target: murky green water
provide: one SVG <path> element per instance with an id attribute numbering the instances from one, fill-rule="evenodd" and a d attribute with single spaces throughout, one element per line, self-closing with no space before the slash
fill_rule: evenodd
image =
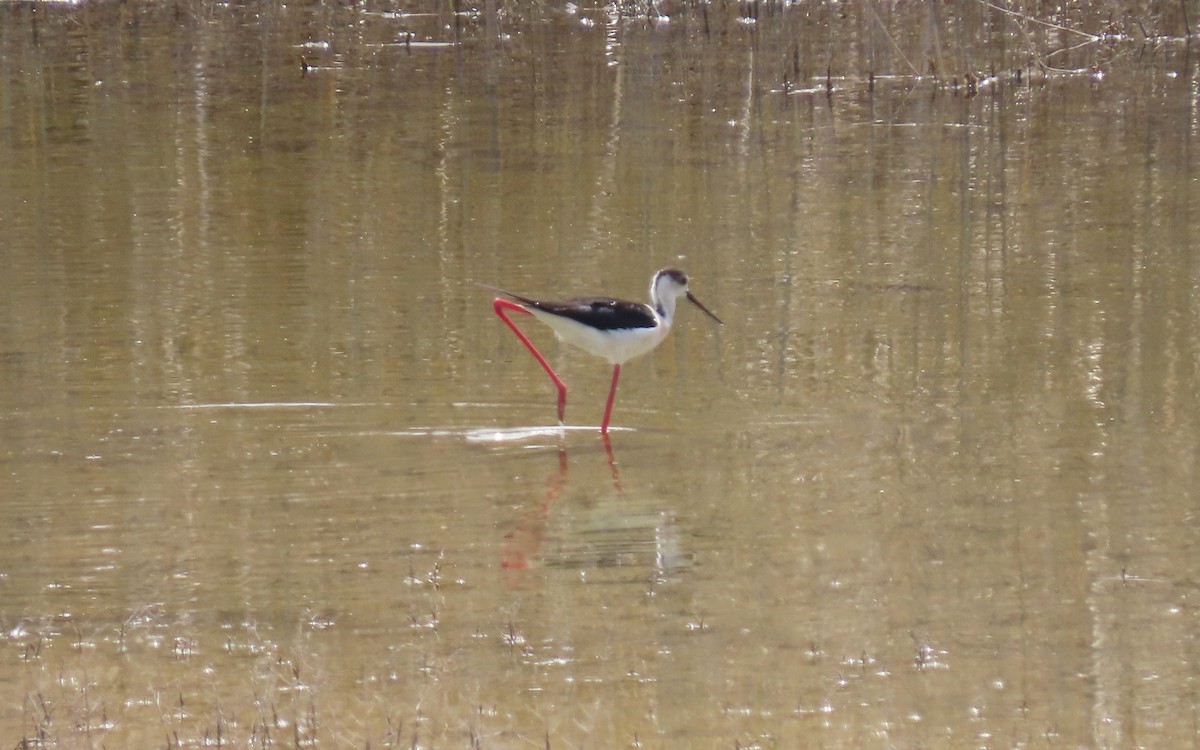
<path id="1" fill-rule="evenodd" d="M 1197 56 L 1181 38 L 1182 17 L 1117 19 L 1118 37 L 1094 41 L 975 5 L 663 7 L 670 18 L 592 8 L 439 7 L 0 4 L 0 738 L 39 746 L 602 747 L 1188 747 L 1200 740 L 1197 478 L 1200 299 Z M 623 370 L 610 449 L 597 436 L 609 366 L 559 347 L 530 320 L 527 328 L 571 386 L 567 430 L 556 427 L 552 384 L 492 312 L 488 283 L 543 297 L 604 292 L 641 300 L 654 270 L 681 265 L 724 328 L 685 306 L 667 343 Z M 1099 34 L 1101 22 L 1080 12 L 1042 19 Z"/>

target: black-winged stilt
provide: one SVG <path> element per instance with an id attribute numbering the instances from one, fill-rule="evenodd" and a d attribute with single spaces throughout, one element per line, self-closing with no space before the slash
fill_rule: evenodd
<path id="1" fill-rule="evenodd" d="M 558 389 L 558 416 L 561 423 L 564 419 L 567 387 L 532 343 L 504 312 L 510 310 L 531 315 L 552 328 L 561 340 L 608 360 L 614 366 L 612 379 L 601 428 L 601 433 L 607 433 L 621 367 L 626 362 L 653 349 L 665 339 L 673 324 L 678 298 L 685 297 L 720 325 L 724 323 L 696 299 L 689 289 L 687 276 L 682 270 L 667 268 L 655 273 L 650 288 L 650 305 L 606 297 L 586 297 L 563 301 L 541 301 L 495 288 L 505 296 L 494 299 L 494 310 L 526 346 L 550 377 Z"/>

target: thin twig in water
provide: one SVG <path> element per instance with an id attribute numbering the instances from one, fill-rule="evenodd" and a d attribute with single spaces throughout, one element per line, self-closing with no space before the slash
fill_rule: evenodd
<path id="1" fill-rule="evenodd" d="M 1050 28 L 1078 35 L 1094 41 L 1098 41 L 1100 37 L 1075 29 L 1035 18 L 1018 12 L 997 4 L 988 0 L 975 0 L 985 6 L 1009 15 Z"/>
<path id="2" fill-rule="evenodd" d="M 888 31 L 882 20 L 875 9 L 873 0 L 869 0 L 866 4 L 870 10 L 873 17 L 886 37 L 898 54 L 915 76 L 920 76 L 920 73 L 907 57 L 895 40 Z"/>

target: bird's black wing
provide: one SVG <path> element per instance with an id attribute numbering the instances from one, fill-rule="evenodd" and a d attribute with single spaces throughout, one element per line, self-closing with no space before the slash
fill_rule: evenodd
<path id="1" fill-rule="evenodd" d="M 535 300 L 515 295 L 510 295 L 523 304 L 550 314 L 571 319 L 599 330 L 612 330 L 646 328 L 651 328 L 658 324 L 651 309 L 645 304 L 610 298 L 596 297 L 588 297 L 559 302 Z"/>

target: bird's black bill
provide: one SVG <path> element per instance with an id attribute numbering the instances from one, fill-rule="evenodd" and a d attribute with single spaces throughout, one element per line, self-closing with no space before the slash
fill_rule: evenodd
<path id="1" fill-rule="evenodd" d="M 693 304 L 699 308 L 710 317 L 719 324 L 723 325 L 723 322 L 713 313 L 709 310 L 689 291 L 686 295 L 688 300 Z"/>

